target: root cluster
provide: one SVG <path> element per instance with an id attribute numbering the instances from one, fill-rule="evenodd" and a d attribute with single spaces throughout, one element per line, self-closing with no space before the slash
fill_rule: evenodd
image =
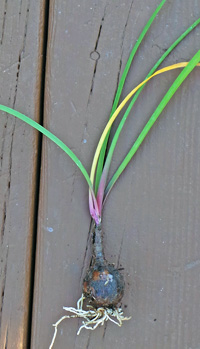
<path id="1" fill-rule="evenodd" d="M 68 318 L 83 318 L 82 324 L 78 330 L 77 334 L 78 336 L 83 328 L 90 330 L 94 330 L 100 325 L 104 325 L 104 322 L 109 320 L 114 323 L 120 327 L 122 326 L 123 321 L 131 319 L 128 317 L 124 317 L 123 312 L 121 308 L 109 308 L 103 307 L 95 308 L 87 304 L 88 311 L 83 309 L 83 303 L 85 298 L 83 294 L 77 303 L 77 308 L 71 307 L 63 307 L 63 309 L 72 314 L 69 315 L 65 315 L 58 320 L 54 325 L 53 323 L 54 329 L 54 333 L 51 344 L 50 343 L 49 349 L 52 349 L 56 338 L 58 326 L 62 321 Z"/>

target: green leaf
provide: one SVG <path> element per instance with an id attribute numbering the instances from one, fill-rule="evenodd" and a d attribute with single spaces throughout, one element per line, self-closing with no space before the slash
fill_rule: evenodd
<path id="1" fill-rule="evenodd" d="M 123 161 L 118 168 L 114 175 L 111 179 L 105 191 L 105 199 L 106 199 L 110 191 L 117 180 L 128 164 L 131 160 L 134 155 L 149 132 L 152 127 L 163 110 L 173 96 L 176 91 L 190 73 L 200 61 L 200 50 L 199 50 L 190 61 L 188 64 L 182 71 L 171 86 L 152 115 L 140 134 L 130 150 Z"/>
<path id="2" fill-rule="evenodd" d="M 88 174 L 86 170 L 79 159 L 78 158 L 61 140 L 49 131 L 35 121 L 21 113 L 6 106 L 2 105 L 0 105 L 0 110 L 1 110 L 14 116 L 23 121 L 43 134 L 61 148 L 73 161 L 78 167 L 82 173 L 86 180 L 93 194 L 94 195 L 92 183 L 91 182 Z"/>
<path id="3" fill-rule="evenodd" d="M 119 124 L 117 129 L 112 140 L 108 153 L 106 157 L 106 161 L 105 163 L 103 172 L 106 172 L 104 176 L 107 178 L 108 173 L 110 166 L 112 158 L 118 139 L 124 125 L 129 114 L 139 95 L 142 91 L 146 84 L 145 84 L 138 90 L 132 99 L 122 119 Z M 167 50 L 156 63 L 145 78 L 144 80 L 145 80 L 154 73 L 159 66 L 174 48 L 200 23 L 200 18 L 194 22 Z"/>
<path id="4" fill-rule="evenodd" d="M 146 24 L 141 33 L 132 50 L 126 65 L 119 83 L 115 97 L 110 116 L 111 117 L 117 107 L 126 78 L 127 75 L 134 57 L 143 39 L 155 18 L 156 16 L 159 12 L 166 1 L 167 0 L 162 0 Z M 95 188 L 95 193 L 97 192 L 103 168 L 104 161 L 107 144 L 110 131 L 109 131 L 102 147 L 99 159 L 96 173 Z"/>

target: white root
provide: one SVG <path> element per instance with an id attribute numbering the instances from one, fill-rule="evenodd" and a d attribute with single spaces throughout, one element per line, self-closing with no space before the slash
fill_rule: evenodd
<path id="1" fill-rule="evenodd" d="M 66 315 L 62 317 L 54 324 L 53 323 L 54 329 L 54 333 L 49 349 L 52 349 L 56 338 L 58 325 L 64 320 L 68 318 L 83 318 L 82 324 L 79 329 L 77 333 L 78 336 L 83 328 L 91 330 L 95 330 L 99 325 L 104 325 L 104 322 L 109 320 L 114 323 L 120 327 L 122 326 L 123 321 L 128 320 L 132 317 L 124 317 L 123 312 L 121 308 L 113 308 L 115 309 L 101 307 L 96 309 L 91 306 L 86 306 L 90 309 L 86 310 L 83 310 L 83 303 L 85 298 L 83 294 L 82 294 L 81 298 L 78 300 L 77 304 L 77 308 L 69 307 L 63 307 L 63 309 L 73 314 L 69 315 Z M 112 319 L 116 317 L 116 320 Z"/>

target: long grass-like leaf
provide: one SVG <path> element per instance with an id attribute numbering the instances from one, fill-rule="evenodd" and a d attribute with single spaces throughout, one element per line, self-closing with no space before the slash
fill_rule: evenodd
<path id="1" fill-rule="evenodd" d="M 91 169 L 90 175 L 90 179 L 93 185 L 94 181 L 94 178 L 97 164 L 102 145 L 110 128 L 122 109 L 125 105 L 130 99 L 139 89 L 142 86 L 151 79 L 155 76 L 168 71 L 175 69 L 184 67 L 188 65 L 188 62 L 181 62 L 161 69 L 157 71 L 152 75 L 148 78 L 146 79 L 133 89 L 125 98 L 118 107 L 112 116 L 109 120 L 101 136 L 95 152 Z M 200 66 L 200 63 L 196 65 Z"/>
<path id="2" fill-rule="evenodd" d="M 99 207 L 101 207 L 105 188 L 109 170 L 114 150 L 120 134 L 128 116 L 129 115 L 131 110 L 139 95 L 142 91 L 145 85 L 145 83 L 136 93 L 130 103 L 123 117 L 118 126 L 113 138 L 108 152 L 100 181 L 97 196 L 97 200 Z M 200 18 L 199 18 L 175 41 L 161 57 L 150 71 L 146 77 L 145 79 L 146 79 L 154 73 L 159 66 L 174 48 L 200 23 Z"/>
<path id="3" fill-rule="evenodd" d="M 154 20 L 156 16 L 159 12 L 166 1 L 167 0 L 162 0 L 146 24 L 141 33 L 132 50 L 127 62 L 118 86 L 114 101 L 111 112 L 110 117 L 111 118 L 117 107 L 126 78 L 127 75 L 134 57 L 143 39 Z M 98 188 L 103 168 L 104 161 L 107 144 L 110 131 L 109 131 L 102 147 L 99 159 L 98 164 L 96 175 L 95 186 L 95 192 L 96 194 Z"/>
<path id="4" fill-rule="evenodd" d="M 21 113 L 13 109 L 3 105 L 0 105 L 0 110 L 1 110 L 14 116 L 23 121 L 29 125 L 43 134 L 57 145 L 69 156 L 78 167 L 82 173 L 86 180 L 89 186 L 91 193 L 94 205 L 96 210 L 98 211 L 96 200 L 93 189 L 93 186 L 86 170 L 76 155 L 57 137 L 45 128 L 39 124 L 35 121 Z"/>
<path id="5" fill-rule="evenodd" d="M 154 124 L 161 113 L 176 91 L 190 73 L 198 64 L 200 61 L 200 49 L 193 57 L 183 70 L 176 79 L 167 92 L 154 112 L 145 126 L 135 142 L 130 150 L 121 164 L 118 168 L 114 175 L 111 179 L 105 191 L 105 201 L 110 191 L 115 183 L 126 167 L 131 160 L 133 156 L 136 152 L 143 141 Z"/>

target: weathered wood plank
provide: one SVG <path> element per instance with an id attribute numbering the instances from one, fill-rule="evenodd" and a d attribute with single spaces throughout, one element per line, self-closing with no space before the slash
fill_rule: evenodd
<path id="1" fill-rule="evenodd" d="M 28 348 L 28 339 L 30 308 L 30 293 L 32 254 L 33 230 L 35 218 L 34 214 L 37 168 L 38 142 L 38 134 L 28 126 L 12 117 L 1 112 L 0 119 L 0 225 L 1 237 L 0 254 L 1 258 L 0 273 L 0 323 L 1 329 L 0 348 Z M 41 66 L 42 60 L 44 20 L 44 0 L 39 0 L 32 2 L 28 0 L 18 1 L 2 1 L 0 3 L 0 103 L 18 110 L 39 121 L 40 105 Z"/>
<path id="2" fill-rule="evenodd" d="M 105 206 L 104 221 L 106 256 L 112 262 L 125 268 L 126 290 L 122 306 L 127 305 L 126 314 L 133 318 L 120 329 L 112 323 L 93 332 L 84 331 L 77 338 L 78 320 L 67 320 L 60 325 L 55 348 L 180 348 L 197 348 L 200 342 L 199 325 L 199 264 L 200 190 L 199 181 L 200 161 L 198 148 L 200 132 L 199 109 L 199 73 L 198 69 L 188 79 L 167 108 L 111 194 Z M 120 71 L 120 65 L 124 66 L 133 44 L 158 3 L 153 0 L 147 1 L 67 1 L 55 0 L 51 3 L 48 45 L 48 62 L 46 79 L 45 116 L 46 126 L 63 140 L 74 151 L 89 170 L 96 145 L 109 114 Z M 51 325 L 63 314 L 62 305 L 74 306 L 81 293 L 82 276 L 88 264 L 90 253 L 86 248 L 90 223 L 87 204 L 87 186 L 79 171 L 67 156 L 48 141 L 44 140 L 40 200 L 32 344 L 32 348 L 49 347 L 53 332 Z M 177 0 L 167 3 L 157 18 L 138 53 L 126 84 L 124 95 L 143 78 L 164 51 L 198 16 L 200 8 L 196 1 Z M 178 73 L 173 71 L 151 82 L 138 101 L 119 141 L 112 167 L 113 171 Z M 199 47 L 199 27 L 167 59 L 166 64 L 189 60 Z M 101 56 L 96 62 L 90 57 L 95 48 Z"/>

